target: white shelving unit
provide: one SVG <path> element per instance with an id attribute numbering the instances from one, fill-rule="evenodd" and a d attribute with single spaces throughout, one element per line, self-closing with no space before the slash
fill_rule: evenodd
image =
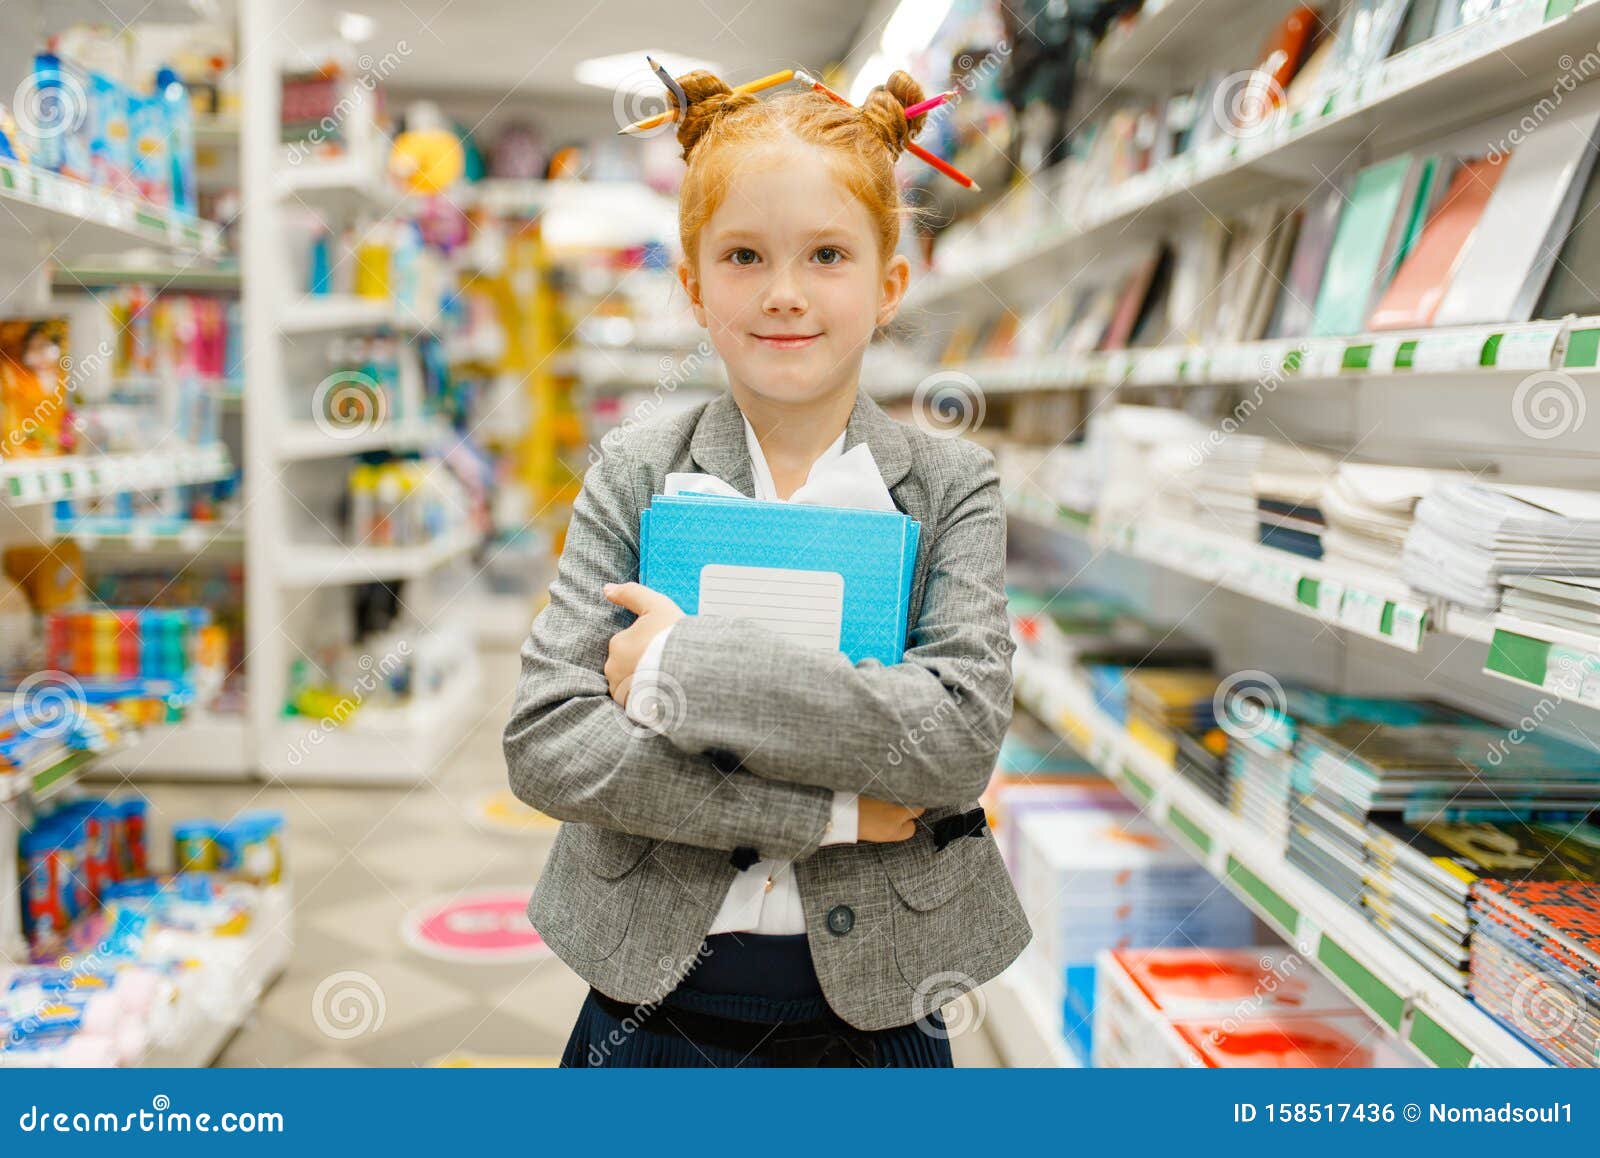
<path id="1" fill-rule="evenodd" d="M 430 575 L 476 548 L 477 536 L 464 524 L 423 545 L 399 547 L 330 543 L 341 461 L 366 451 L 446 447 L 452 434 L 444 422 L 423 416 L 419 339 L 433 333 L 436 319 L 416 316 L 390 302 L 347 295 L 307 296 L 289 255 L 290 219 L 309 209 L 334 224 L 365 218 L 378 220 L 405 210 L 409 200 L 391 186 L 382 168 L 387 149 L 371 120 L 373 95 L 352 69 L 341 102 L 337 154 L 305 153 L 280 144 L 280 101 L 283 70 L 322 60 L 320 46 L 334 43 L 327 12 L 278 13 L 265 4 L 245 8 L 243 38 L 252 48 L 242 61 L 247 101 L 241 127 L 244 216 L 245 317 L 254 341 L 246 385 L 249 532 L 245 552 L 251 580 L 247 612 L 252 662 L 249 728 L 255 738 L 255 766 L 264 777 L 323 782 L 414 782 L 430 774 L 465 731 L 476 672 L 402 711 L 367 705 L 338 728 L 282 716 L 291 664 L 327 625 L 346 588 L 356 584 L 407 582 L 403 602 L 414 612 Z M 316 421 L 307 403 L 317 381 L 300 381 L 308 352 L 346 336 L 391 334 L 400 347 L 399 381 L 373 420 L 352 431 Z"/>
<path id="2" fill-rule="evenodd" d="M 1129 737 L 1125 729 L 1099 709 L 1089 688 L 1072 673 L 1049 665 L 1019 649 L 1014 660 L 1017 697 L 1076 747 L 1152 819 L 1203 862 L 1225 886 L 1360 1005 L 1395 1039 L 1407 1045 L 1424 1061 L 1434 1065 L 1538 1067 L 1545 1063 L 1473 1003 L 1448 989 L 1378 929 L 1289 862 L 1240 820 L 1187 781 L 1169 764 Z"/>

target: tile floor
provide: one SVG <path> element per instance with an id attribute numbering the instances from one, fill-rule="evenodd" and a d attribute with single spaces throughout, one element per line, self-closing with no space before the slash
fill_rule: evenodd
<path id="1" fill-rule="evenodd" d="M 497 887 L 528 895 L 554 835 L 554 827 L 491 832 L 470 820 L 475 802 L 507 787 L 500 740 L 518 667 L 514 652 L 487 652 L 479 719 L 434 781 L 410 789 L 273 787 L 254 785 L 149 784 L 153 834 L 159 839 L 173 819 L 197 816 L 224 817 L 243 807 L 279 808 L 287 817 L 286 859 L 294 888 L 293 955 L 286 972 L 264 996 L 255 1015 L 227 1046 L 218 1064 L 230 1066 L 403 1066 L 470 1057 L 484 1062 L 550 1064 L 558 1057 L 587 985 L 554 956 L 507 964 L 458 963 L 420 954 L 401 935 L 404 916 L 428 899 Z M 983 1029 L 977 1028 L 952 1041 L 958 1066 L 999 1065 Z"/>

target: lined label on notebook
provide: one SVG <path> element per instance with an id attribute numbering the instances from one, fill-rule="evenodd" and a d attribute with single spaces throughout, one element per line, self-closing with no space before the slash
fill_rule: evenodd
<path id="1" fill-rule="evenodd" d="M 844 595 L 844 578 L 839 572 L 715 564 L 709 564 L 701 568 L 698 615 L 720 615 L 750 620 L 803 646 L 836 651 L 840 648 Z"/>

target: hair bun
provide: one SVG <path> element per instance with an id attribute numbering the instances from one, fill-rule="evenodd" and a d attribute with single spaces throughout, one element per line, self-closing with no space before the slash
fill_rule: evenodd
<path id="1" fill-rule="evenodd" d="M 904 70 L 895 70 L 884 84 L 873 88 L 862 105 L 861 112 L 896 160 L 921 129 L 926 121 L 926 114 L 920 114 L 909 120 L 905 117 L 905 109 L 922 101 L 924 97 L 922 87 Z"/>
<path id="2" fill-rule="evenodd" d="M 696 70 L 677 78 L 688 100 L 688 107 L 679 119 L 676 136 L 686 163 L 695 148 L 720 118 L 727 113 L 757 103 L 757 98 L 751 93 L 736 93 L 721 79 L 709 71 Z M 676 108 L 676 96 L 669 91 L 667 95 L 668 104 Z"/>

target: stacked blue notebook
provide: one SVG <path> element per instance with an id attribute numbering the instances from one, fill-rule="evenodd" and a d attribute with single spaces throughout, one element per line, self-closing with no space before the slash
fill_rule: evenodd
<path id="1" fill-rule="evenodd" d="M 853 662 L 871 658 L 890 666 L 903 658 L 911 586 L 921 524 L 899 512 L 804 505 L 686 493 L 673 496 L 657 495 L 640 517 L 640 583 L 671 597 L 686 614 L 721 615 L 749 619 L 801 645 L 841 651 Z"/>

